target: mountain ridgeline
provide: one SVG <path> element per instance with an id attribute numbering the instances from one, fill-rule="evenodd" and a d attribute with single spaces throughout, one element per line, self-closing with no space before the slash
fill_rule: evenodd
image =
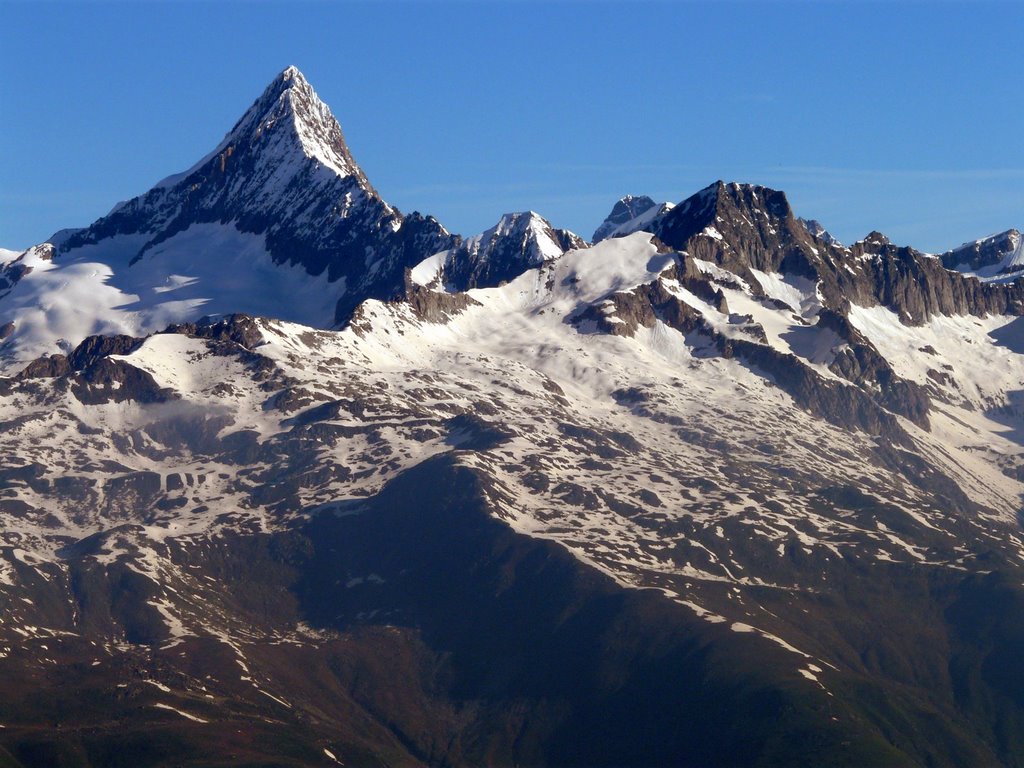
<path id="1" fill-rule="evenodd" d="M 844 246 L 821 223 L 796 217 L 783 191 L 719 181 L 675 204 L 626 195 L 588 241 L 531 211 L 506 214 L 479 236 L 453 235 L 431 216 L 401 213 L 384 201 L 357 165 L 333 116 L 296 68 L 282 72 L 207 157 L 83 229 L 65 230 L 26 252 L 0 255 L 0 766 L 700 766 L 1024 766 L 1024 343 L 1024 256 L 1016 229 L 934 255 L 894 244 L 878 232 Z"/>
<path id="2" fill-rule="evenodd" d="M 57 250 L 65 257 L 79 249 L 125 235 L 143 235 L 133 246 L 129 264 L 146 258 L 156 247 L 197 224 L 214 223 L 265 237 L 265 246 L 275 263 L 297 265 L 313 276 L 325 273 L 331 284 L 343 279 L 348 290 L 340 299 L 333 319 L 341 322 L 364 297 L 392 298 L 404 268 L 456 241 L 435 219 L 417 214 L 405 216 L 381 199 L 351 155 L 337 121 L 298 70 L 291 66 L 277 77 L 212 152 L 187 171 L 168 178 L 142 196 L 120 204 L 105 217 L 65 238 Z"/>

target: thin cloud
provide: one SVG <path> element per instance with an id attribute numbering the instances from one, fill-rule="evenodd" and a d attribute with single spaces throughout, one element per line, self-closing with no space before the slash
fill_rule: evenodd
<path id="1" fill-rule="evenodd" d="M 1024 179 L 1024 168 L 952 169 L 867 169 L 821 166 L 777 166 L 763 171 L 767 173 L 842 180 L 847 179 L 869 179 L 882 177 L 912 181 L 917 180 L 953 180 L 980 181 L 1006 179 L 1012 180 Z"/>

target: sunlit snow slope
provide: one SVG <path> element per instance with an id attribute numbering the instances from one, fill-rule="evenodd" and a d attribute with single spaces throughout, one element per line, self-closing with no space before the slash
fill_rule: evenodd
<path id="1" fill-rule="evenodd" d="M 428 217 L 403 216 L 382 202 L 349 156 L 336 123 L 295 69 L 285 70 L 208 158 L 92 225 L 20 254 L 0 251 L 0 450 L 0 746 L 26 765 L 69 753 L 99 765 L 116 743 L 133 760 L 196 762 L 221 752 L 255 764 L 790 765 L 1019 765 L 1024 745 L 1020 610 L 1024 610 L 1024 281 L 1007 272 L 1020 237 L 987 238 L 940 257 L 895 245 L 877 231 L 848 247 L 792 212 L 783 192 L 719 181 L 676 205 L 623 197 L 590 245 L 532 213 L 509 214 L 477 238 L 454 238 Z"/>

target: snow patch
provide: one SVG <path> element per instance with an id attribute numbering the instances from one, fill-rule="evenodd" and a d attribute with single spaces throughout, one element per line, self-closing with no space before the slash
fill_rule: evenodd
<path id="1" fill-rule="evenodd" d="M 176 713 L 185 718 L 195 722 L 205 724 L 209 722 L 209 721 L 199 717 L 162 703 L 151 705 L 155 708 L 171 711 Z"/>

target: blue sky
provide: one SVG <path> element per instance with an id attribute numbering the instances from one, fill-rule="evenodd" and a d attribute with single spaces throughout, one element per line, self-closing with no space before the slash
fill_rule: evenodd
<path id="1" fill-rule="evenodd" d="M 66 226 L 83 226 L 162 178 L 189 166 L 213 147 L 280 69 L 292 63 L 301 69 L 341 122 L 351 150 L 383 197 L 401 209 L 433 213 L 451 230 L 471 235 L 493 224 L 503 212 L 530 208 L 588 237 L 618 197 L 630 193 L 677 201 L 718 178 L 764 184 L 785 190 L 798 215 L 819 219 L 846 243 L 878 228 L 896 241 L 934 252 L 1007 227 L 1024 228 L 1024 108 L 1022 104 L 1024 4 L 1017 3 L 535 2 L 65 3 L 0 1 L 0 45 L 5 65 L 0 84 L 0 247 L 23 248 Z"/>

